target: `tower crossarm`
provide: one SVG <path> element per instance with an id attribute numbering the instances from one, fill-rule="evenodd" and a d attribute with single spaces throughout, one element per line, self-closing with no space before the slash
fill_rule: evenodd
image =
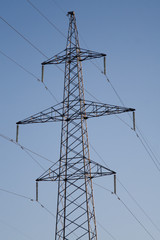
<path id="1" fill-rule="evenodd" d="M 39 123 L 54 122 L 61 121 L 63 118 L 62 110 L 63 108 L 62 103 L 60 103 L 56 105 L 46 109 L 27 118 L 23 120 L 17 122 L 16 124 L 24 124 Z"/>
<path id="2" fill-rule="evenodd" d="M 83 107 L 84 111 L 82 112 L 76 113 L 71 115 L 70 117 L 71 119 L 78 118 L 78 114 L 81 115 L 86 119 L 94 117 L 98 117 L 107 115 L 120 114 L 126 112 L 133 112 L 136 110 L 132 108 L 120 107 L 122 106 L 113 105 L 97 102 L 89 101 L 85 101 L 84 108 Z M 76 116 L 77 114 L 77 118 Z"/>
<path id="3" fill-rule="evenodd" d="M 81 159 L 80 160 L 74 163 L 68 160 L 67 172 L 68 172 L 67 176 L 67 180 L 66 177 L 65 170 L 60 173 L 62 174 L 59 174 L 59 167 L 57 166 L 58 162 L 57 162 L 53 165 L 47 170 L 38 178 L 37 177 L 36 181 L 57 181 L 61 180 L 63 181 L 70 180 L 74 180 L 85 179 L 85 177 L 90 178 L 88 179 L 94 178 L 111 175 L 115 174 L 117 173 L 113 171 L 93 161 L 94 160 L 85 159 L 90 165 L 90 171 L 88 172 L 84 172 L 84 169 L 83 164 L 81 168 L 79 168 L 80 161 L 81 162 L 85 160 Z"/>
<path id="4" fill-rule="evenodd" d="M 69 62 L 77 62 L 77 58 L 79 61 L 90 60 L 95 58 L 99 58 L 104 57 L 107 55 L 103 53 L 100 53 L 93 51 L 85 49 L 80 48 L 75 46 L 75 47 L 70 48 L 69 51 L 66 49 L 54 56 L 46 61 L 43 62 L 42 65 L 53 64 L 59 64 Z"/>
<path id="5" fill-rule="evenodd" d="M 96 102 L 90 101 L 86 101 L 83 105 L 82 111 L 81 111 L 77 102 L 78 101 L 72 101 L 72 104 L 71 111 L 66 115 L 62 113 L 63 107 L 63 102 L 44 110 L 25 119 L 18 122 L 16 123 L 18 124 L 22 124 L 41 123 L 52 122 L 56 122 L 64 120 L 65 121 L 69 121 L 79 119 L 81 119 L 81 115 L 85 119 L 96 117 L 104 116 L 107 115 L 120 114 L 126 112 L 132 112 L 136 110 L 132 108 L 129 108 L 113 105 Z"/>

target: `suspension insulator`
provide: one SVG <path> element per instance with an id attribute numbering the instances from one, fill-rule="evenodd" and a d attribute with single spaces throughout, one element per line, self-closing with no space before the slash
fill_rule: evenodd
<path id="1" fill-rule="evenodd" d="M 18 144 L 18 140 L 19 130 L 19 125 L 17 123 L 16 136 L 16 141 Z"/>
<path id="2" fill-rule="evenodd" d="M 116 194 L 116 174 L 114 174 L 114 194 Z"/>
<path id="3" fill-rule="evenodd" d="M 106 75 L 106 56 L 104 56 L 104 75 Z"/>
<path id="4" fill-rule="evenodd" d="M 44 74 L 44 65 L 42 65 L 42 70 L 41 81 L 43 84 Z"/>
<path id="5" fill-rule="evenodd" d="M 36 200 L 38 203 L 38 181 L 36 181 Z"/>
<path id="6" fill-rule="evenodd" d="M 135 129 L 135 112 L 133 112 L 133 129 L 135 132 L 136 127 Z"/>

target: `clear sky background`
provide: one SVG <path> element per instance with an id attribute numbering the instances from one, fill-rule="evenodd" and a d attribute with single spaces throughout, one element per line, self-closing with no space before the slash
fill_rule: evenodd
<path id="1" fill-rule="evenodd" d="M 94 192 L 98 235 L 98 239 L 104 240 L 108 239 L 125 240 L 146 239 L 160 239 L 160 137 L 159 132 L 160 112 L 159 108 L 160 74 L 160 0 L 115 0 L 111 1 L 105 0 L 83 0 L 79 1 L 73 0 L 30 0 L 55 26 L 51 25 L 25 0 L 0 0 L 0 7 L 0 63 L 0 123 L 0 239 L 9 240 L 23 240 L 30 239 L 49 240 L 54 239 L 55 229 L 55 218 L 47 210 L 56 215 L 57 183 L 39 183 L 39 201 L 47 208 L 42 208 L 40 204 L 25 198 L 2 191 L 6 190 L 35 199 L 35 180 L 45 171 L 35 162 L 37 161 L 46 169 L 52 164 L 34 155 L 29 155 L 18 146 L 2 137 L 3 135 L 15 140 L 16 132 L 16 122 L 55 104 L 55 100 L 40 82 L 36 78 L 41 78 L 41 63 L 47 59 L 21 37 L 2 20 L 2 18 L 15 28 L 45 55 L 50 58 L 65 48 L 66 44 L 66 39 L 63 35 L 67 36 L 68 26 L 68 19 L 66 15 L 68 11 L 75 11 L 81 47 L 86 48 L 107 54 L 107 73 L 110 83 L 101 72 L 104 68 L 102 59 L 95 61 L 97 67 L 90 62 L 83 62 L 83 72 L 85 89 L 102 102 L 117 105 L 122 105 L 114 91 L 112 85 L 127 107 L 132 107 L 136 109 L 136 123 L 142 134 L 137 130 L 136 134 L 132 129 L 132 120 L 128 114 L 119 115 L 122 121 L 115 116 L 109 116 L 88 120 L 88 125 L 91 159 L 102 164 L 106 164 L 113 170 L 117 172 L 117 176 L 123 186 L 117 182 L 117 194 L 120 199 L 103 188 L 113 191 L 113 176 L 94 179 Z M 20 125 L 19 143 L 53 161 L 57 161 L 59 157 L 61 125 L 60 123 Z M 54 66 L 46 66 L 45 71 L 44 81 L 48 88 L 58 100 L 62 100 L 64 73 Z M 3 53 L 15 61 L 37 77 L 35 78 L 6 57 Z M 95 100 L 86 92 L 85 98 L 89 100 Z M 60 66 L 64 71 L 64 65 Z"/>

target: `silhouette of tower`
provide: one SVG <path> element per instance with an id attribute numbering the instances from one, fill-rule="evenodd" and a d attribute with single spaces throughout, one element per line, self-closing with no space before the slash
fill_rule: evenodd
<path id="1" fill-rule="evenodd" d="M 21 121 L 17 122 L 18 126 L 20 124 L 41 123 L 62 121 L 60 155 L 59 160 L 40 176 L 36 181 L 37 183 L 40 181 L 58 181 L 58 187 L 57 210 L 56 221 L 55 240 L 65 240 L 82 239 L 97 240 L 97 234 L 95 212 L 92 181 L 92 178 L 108 175 L 116 174 L 115 172 L 91 160 L 89 150 L 87 123 L 88 118 L 121 113 L 130 111 L 134 111 L 134 109 L 116 106 L 92 101 L 85 101 L 82 70 L 82 61 L 83 61 L 95 58 L 105 57 L 107 55 L 80 48 L 76 23 L 75 14 L 74 12 L 68 12 L 69 20 L 69 28 L 66 49 L 48 60 L 42 63 L 42 69 L 49 64 L 65 64 L 64 89 L 62 102 L 54 106 Z"/>

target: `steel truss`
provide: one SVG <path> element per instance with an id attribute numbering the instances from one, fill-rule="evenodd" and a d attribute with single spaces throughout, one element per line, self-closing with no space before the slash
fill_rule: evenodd
<path id="1" fill-rule="evenodd" d="M 82 67 L 81 62 L 90 59 L 104 57 L 105 54 L 83 49 L 80 49 L 75 16 L 74 12 L 69 12 L 69 28 L 66 49 L 57 55 L 42 63 L 42 66 L 49 64 L 56 64 L 65 63 L 64 90 L 62 102 L 21 121 L 17 122 L 17 124 L 22 124 L 41 123 L 62 121 L 60 159 L 37 179 L 36 181 L 58 181 L 58 189 L 57 208 L 56 223 L 55 240 L 65 240 L 82 239 L 97 240 L 97 234 L 95 212 L 92 182 L 92 178 L 108 175 L 116 174 L 115 172 L 95 162 L 90 159 L 87 125 L 87 118 L 96 117 L 114 114 L 118 114 L 130 111 L 134 111 L 134 109 L 122 107 L 101 103 L 90 101 L 85 101 L 82 71 Z"/>

